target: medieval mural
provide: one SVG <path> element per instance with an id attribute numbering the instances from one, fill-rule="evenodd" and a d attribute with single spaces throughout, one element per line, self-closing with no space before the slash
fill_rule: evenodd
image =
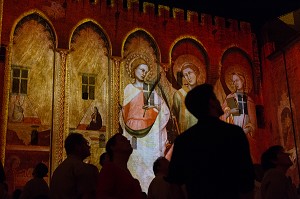
<path id="1" fill-rule="evenodd" d="M 297 134 L 298 130 L 296 129 L 297 125 L 295 125 L 292 118 L 297 116 L 294 103 L 291 101 L 289 99 L 287 92 L 283 92 L 281 96 L 280 104 L 277 111 L 278 111 L 277 115 L 279 127 L 279 137 L 280 143 L 290 155 L 290 157 L 293 163 L 293 165 L 288 171 L 294 182 L 298 182 L 297 167 L 297 139 L 294 138 L 298 135 Z"/>
<path id="2" fill-rule="evenodd" d="M 148 186 L 153 178 L 152 164 L 158 156 L 164 156 L 167 142 L 167 131 L 166 126 L 170 116 L 170 112 L 167 100 L 164 96 L 168 95 L 163 88 L 165 86 L 161 80 L 165 78 L 164 70 L 159 64 L 159 52 L 152 38 L 146 32 L 138 30 L 130 35 L 124 45 L 124 54 L 126 62 L 123 66 L 124 76 L 124 87 L 120 102 L 121 106 L 120 119 L 120 124 L 123 130 L 124 135 L 130 140 L 134 150 L 128 163 L 128 166 L 134 177 L 140 180 L 143 191 L 147 191 Z"/>
<path id="3" fill-rule="evenodd" d="M 184 102 L 186 94 L 197 85 L 204 83 L 213 83 L 217 97 L 223 106 L 224 114 L 221 119 L 227 122 L 238 125 L 243 129 L 249 141 L 253 162 L 258 164 L 261 150 L 258 140 L 260 128 L 257 123 L 258 118 L 256 105 L 261 102 L 255 89 L 256 76 L 252 56 L 236 45 L 230 45 L 220 53 L 222 57 L 210 57 L 208 51 L 198 38 L 186 35 L 173 41 L 168 53 L 162 53 L 156 37 L 145 29 L 133 27 L 124 38 L 120 50 L 121 58 L 112 56 L 111 40 L 119 38 L 106 34 L 104 29 L 95 21 L 91 19 L 83 20 L 75 24 L 69 38 L 69 49 L 63 50 L 56 47 L 56 38 L 50 24 L 39 14 L 29 14 L 19 20 L 13 32 L 9 74 L 10 80 L 9 87 L 5 157 L 5 170 L 10 173 L 8 180 L 10 191 L 22 187 L 31 176 L 32 168 L 39 162 L 45 162 L 50 168 L 57 166 L 64 157 L 63 150 L 63 140 L 69 132 L 80 132 L 90 141 L 92 155 L 86 162 L 92 163 L 100 169 L 99 157 L 105 150 L 105 143 L 111 134 L 120 131 L 130 140 L 134 150 L 127 165 L 135 178 L 139 179 L 142 188 L 146 193 L 150 182 L 153 178 L 152 164 L 157 157 L 164 156 L 170 159 L 172 155 L 172 145 L 175 138 L 198 121 L 186 108 Z M 296 166 L 297 156 L 295 138 L 296 124 L 293 124 L 293 115 L 296 119 L 295 112 L 289 102 L 286 94 L 282 94 L 277 113 L 280 142 L 291 154 Z M 297 168 L 295 167 L 292 174 L 297 177 Z M 166 54 L 170 57 L 161 57 Z"/>
<path id="4" fill-rule="evenodd" d="M 9 99 L 7 132 L 6 137 L 6 154 L 5 169 L 11 173 L 8 183 L 11 191 L 17 188 L 21 188 L 24 184 L 32 175 L 32 170 L 38 162 L 43 162 L 49 166 L 50 141 L 52 120 L 53 74 L 54 51 L 53 53 L 55 39 L 48 23 L 38 15 L 29 15 L 21 20 L 14 29 L 13 40 L 11 66 L 10 71 L 11 83 Z M 30 30 L 31 34 L 27 34 Z"/>
<path id="5" fill-rule="evenodd" d="M 108 59 L 109 45 L 106 37 L 100 27 L 96 24 L 92 22 L 84 22 L 77 27 L 74 32 L 71 39 L 71 51 L 69 54 L 69 62 L 67 62 L 68 74 L 68 83 L 69 115 L 69 127 L 70 131 L 75 131 L 81 133 L 89 140 L 91 147 L 91 157 L 87 161 L 98 166 L 98 162 L 99 155 L 104 151 L 103 140 L 106 136 L 106 129 L 108 122 L 108 89 L 107 85 L 109 81 Z"/>

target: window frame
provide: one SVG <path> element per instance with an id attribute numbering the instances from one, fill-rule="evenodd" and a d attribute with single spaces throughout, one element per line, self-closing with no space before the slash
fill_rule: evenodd
<path id="1" fill-rule="evenodd" d="M 21 95 L 28 95 L 29 76 L 29 68 L 21 66 L 13 65 L 12 64 L 11 75 L 11 92 L 12 94 Z M 14 88 L 14 80 L 18 80 L 18 88 Z M 20 70 L 19 72 L 19 76 L 14 76 L 15 69 L 16 70 Z M 23 71 L 26 71 L 27 73 L 26 77 L 23 77 Z M 25 82 L 25 90 L 23 93 L 23 89 L 24 87 L 23 82 Z M 14 91 L 19 90 L 16 92 Z"/>
<path id="2" fill-rule="evenodd" d="M 96 74 L 86 73 L 82 73 L 81 76 L 81 98 L 84 100 L 95 100 L 96 83 Z M 87 83 L 85 82 L 83 82 L 83 78 L 86 77 L 87 79 Z M 93 81 L 93 83 L 91 79 L 94 78 Z M 86 87 L 86 89 L 83 88 Z M 88 92 L 83 92 L 86 91 Z M 92 89 L 92 93 L 91 91 Z"/>

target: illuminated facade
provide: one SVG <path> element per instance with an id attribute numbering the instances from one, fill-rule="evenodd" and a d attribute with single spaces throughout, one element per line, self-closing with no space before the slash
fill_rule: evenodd
<path id="1" fill-rule="evenodd" d="M 166 105 L 166 110 L 170 115 L 167 119 L 166 127 L 173 117 L 174 93 L 187 85 L 185 77 L 180 72 L 185 64 L 193 64 L 198 72 L 198 83 L 206 82 L 214 85 L 218 98 L 222 104 L 226 102 L 226 97 L 235 91 L 232 82 L 232 73 L 243 74 L 245 86 L 243 93 L 251 99 L 253 110 L 243 109 L 245 113 L 252 112 L 253 117 L 247 119 L 252 129 L 248 136 L 254 162 L 258 163 L 261 152 L 271 144 L 280 143 L 293 152 L 296 159 L 295 131 L 297 144 L 299 140 L 297 123 L 300 119 L 297 113 L 297 107 L 300 101 L 297 84 L 299 75 L 296 66 L 300 61 L 295 55 L 298 43 L 286 50 L 284 54 L 273 54 L 271 59 L 265 58 L 275 50 L 268 43 L 258 50 L 256 36 L 252 31 L 249 23 L 215 17 L 205 14 L 198 15 L 194 12 L 188 12 L 185 20 L 184 10 L 160 6 L 157 15 L 154 11 L 154 5 L 146 3 L 141 7 L 137 1 L 118 2 L 79 0 L 32 0 L 20 2 L 1 0 L 2 11 L 0 75 L 0 84 L 3 96 L 0 100 L 1 114 L 1 158 L 9 175 L 8 180 L 11 190 L 23 186 L 31 176 L 31 170 L 38 161 L 46 162 L 52 172 L 65 157 L 63 145 L 64 138 L 71 131 L 80 132 L 88 139 L 92 147 L 92 155 L 89 161 L 99 167 L 99 155 L 104 152 L 104 141 L 121 129 L 126 130 L 120 119 L 121 108 L 125 105 L 124 88 L 133 82 L 131 65 L 136 59 L 143 58 L 150 68 L 145 83 L 152 85 L 159 81 L 154 90 Z M 167 128 L 166 143 L 160 143 L 163 129 L 161 117 L 157 117 L 158 128 L 151 127 L 151 133 L 145 134 L 143 138 L 136 136 L 129 137 L 136 145 L 137 151 L 149 144 L 154 148 L 167 148 L 178 134 Z M 159 153 L 140 152 L 146 161 L 137 165 L 133 157 L 128 163 L 133 173 L 141 182 L 144 192 L 153 176 L 151 168 L 154 160 L 165 153 L 162 149 Z M 101 116 L 101 125 L 96 113 L 96 108 Z M 283 74 L 292 74 L 291 78 Z M 133 167 L 140 168 L 133 171 Z M 290 85 L 284 83 L 291 81 Z"/>

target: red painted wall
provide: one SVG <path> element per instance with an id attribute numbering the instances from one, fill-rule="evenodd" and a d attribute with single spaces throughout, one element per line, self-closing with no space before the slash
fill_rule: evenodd
<path id="1" fill-rule="evenodd" d="M 256 53 L 255 35 L 251 31 L 250 24 L 229 19 L 230 25 L 225 27 L 225 19 L 218 17 L 213 18 L 209 15 L 203 14 L 199 17 L 196 12 L 189 15 L 188 20 L 184 20 L 183 10 L 178 10 L 174 11 L 174 18 L 169 18 L 169 9 L 165 7 L 159 8 L 159 15 L 155 15 L 153 6 L 145 3 L 143 12 L 140 12 L 138 3 L 133 3 L 128 5 L 128 9 L 122 8 L 122 2 L 110 6 L 106 5 L 106 1 L 100 0 L 95 4 L 91 4 L 89 0 L 66 0 L 64 4 L 64 0 L 49 1 L 51 0 L 30 0 L 24 1 L 4 0 L 3 5 L 3 15 L 2 19 L 1 44 L 5 46 L 10 46 L 10 38 L 18 21 L 30 12 L 37 12 L 51 24 L 57 39 L 57 48 L 69 49 L 70 38 L 74 29 L 84 21 L 90 19 L 100 26 L 110 42 L 112 56 L 122 57 L 123 42 L 129 34 L 137 28 L 143 29 L 151 35 L 159 48 L 162 63 L 166 63 L 170 64 L 170 58 L 173 46 L 180 39 L 187 37 L 195 39 L 201 44 L 208 57 L 208 76 L 207 81 L 214 84 L 220 76 L 219 72 L 222 64 L 229 64 L 239 62 L 246 64 L 238 55 L 229 59 L 222 63 L 223 56 L 227 49 L 233 47 L 242 50 L 249 59 L 253 72 L 253 83 L 256 87 L 251 94 L 256 104 L 263 106 L 264 110 L 263 115 L 260 117 L 265 120 L 265 128 L 259 128 L 256 137 L 259 142 L 258 145 L 261 152 L 271 144 L 280 143 L 280 131 L 278 119 L 278 108 L 280 104 L 282 93 L 287 90 L 285 71 L 285 64 L 287 68 L 291 95 L 295 106 L 295 116 L 294 121 L 300 121 L 300 113 L 298 113 L 300 101 L 300 93 L 299 80 L 300 74 L 299 67 L 300 57 L 295 56 L 299 53 L 300 44 L 296 43 L 285 51 L 285 57 L 286 63 L 284 63 L 283 54 L 278 52 L 269 59 L 270 51 L 265 46 L 260 56 L 262 67 L 255 68 L 254 60 L 258 60 Z M 3 89 L 4 69 L 4 64 L 0 64 L 0 89 Z M 179 48 L 173 55 L 175 57 L 186 51 L 184 48 Z M 0 97 L 0 109 L 3 113 L 2 107 L 3 103 L 3 96 Z M 192 48 L 187 51 L 194 52 Z M 262 85 L 259 79 L 262 78 Z"/>

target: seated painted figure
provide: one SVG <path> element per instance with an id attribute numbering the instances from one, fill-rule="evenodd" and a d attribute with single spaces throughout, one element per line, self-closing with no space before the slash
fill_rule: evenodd
<path id="1" fill-rule="evenodd" d="M 91 116 L 91 121 L 89 125 L 87 126 L 87 130 L 97 130 L 101 129 L 102 125 L 102 118 L 99 112 L 97 107 L 94 107 L 94 111 L 92 115 Z"/>

